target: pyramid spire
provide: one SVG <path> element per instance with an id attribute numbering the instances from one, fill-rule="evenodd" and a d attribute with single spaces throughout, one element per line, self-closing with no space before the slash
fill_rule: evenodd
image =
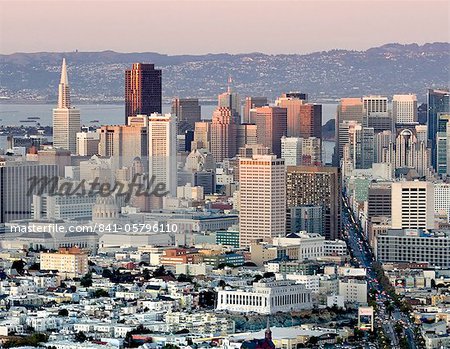
<path id="1" fill-rule="evenodd" d="M 59 86 L 58 103 L 58 108 L 70 108 L 70 93 L 68 81 L 67 67 L 65 58 L 63 58 L 61 73 L 61 77 Z"/>
<path id="2" fill-rule="evenodd" d="M 61 76 L 60 83 L 62 84 L 69 85 L 68 83 L 68 79 L 67 70 L 66 61 L 64 57 L 63 60 L 62 65 Z"/>

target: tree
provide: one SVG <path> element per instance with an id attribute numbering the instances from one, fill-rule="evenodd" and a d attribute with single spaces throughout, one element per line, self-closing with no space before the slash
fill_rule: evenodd
<path id="1" fill-rule="evenodd" d="M 394 311 L 395 307 L 390 303 L 389 304 L 386 308 L 387 312 L 388 312 L 389 316 L 391 316 L 393 311 Z"/>
<path id="2" fill-rule="evenodd" d="M 308 343 L 312 345 L 317 345 L 318 341 L 318 337 L 313 336 L 309 339 Z"/>
<path id="3" fill-rule="evenodd" d="M 355 328 L 354 331 L 354 336 L 355 340 L 358 340 L 362 338 L 363 336 L 363 331 L 358 328 Z"/>
<path id="4" fill-rule="evenodd" d="M 68 310 L 64 308 L 62 310 L 61 308 L 58 312 L 58 316 L 67 317 L 69 314 Z"/>
<path id="5" fill-rule="evenodd" d="M 187 334 L 191 332 L 187 329 L 182 329 L 180 330 L 175 332 L 175 334 Z"/>
<path id="6" fill-rule="evenodd" d="M 263 278 L 263 276 L 258 274 L 258 276 L 257 274 L 254 278 L 253 283 L 258 282 Z"/>
<path id="7" fill-rule="evenodd" d="M 102 272 L 102 277 L 110 279 L 113 275 L 113 273 L 110 269 L 106 268 L 104 268 Z"/>
<path id="8" fill-rule="evenodd" d="M 29 268 L 29 270 L 40 270 L 40 263 L 33 263 Z"/>
<path id="9" fill-rule="evenodd" d="M 275 277 L 275 274 L 272 272 L 266 272 L 263 274 L 263 278 L 271 278 Z"/>
<path id="10" fill-rule="evenodd" d="M 26 264 L 24 261 L 20 260 L 14 260 L 12 264 L 11 269 L 15 269 L 16 270 L 18 274 L 23 275 L 24 273 L 24 268 Z"/>
<path id="11" fill-rule="evenodd" d="M 180 274 L 177 279 L 178 282 L 187 282 L 192 283 L 193 281 L 192 277 L 188 275 L 182 274 Z"/>
<path id="12" fill-rule="evenodd" d="M 83 276 L 80 280 L 80 282 L 81 286 L 85 287 L 89 287 L 92 286 L 92 275 L 91 273 L 87 273 L 87 274 Z"/>
<path id="13" fill-rule="evenodd" d="M 156 277 L 166 276 L 167 274 L 166 270 L 165 270 L 164 266 L 160 265 L 162 266 L 160 266 L 154 271 L 153 272 L 153 276 Z"/>
<path id="14" fill-rule="evenodd" d="M 436 283 L 435 279 L 431 279 L 431 288 L 436 288 Z"/>
<path id="15" fill-rule="evenodd" d="M 96 298 L 104 297 L 108 297 L 110 296 L 108 292 L 106 290 L 102 289 L 97 289 L 96 291 L 95 289 L 94 296 Z"/>
<path id="16" fill-rule="evenodd" d="M 87 336 L 82 332 L 80 331 L 75 334 L 74 339 L 76 342 L 80 342 L 81 343 L 86 341 L 87 340 Z"/>
<path id="17" fill-rule="evenodd" d="M 176 345 L 172 344 L 166 344 L 161 348 L 164 349 L 180 349 L 180 347 Z"/>
<path id="18" fill-rule="evenodd" d="M 149 269 L 144 269 L 143 274 L 144 281 L 145 280 L 149 280 L 151 277 Z"/>
<path id="19" fill-rule="evenodd" d="M 48 336 L 44 334 L 40 333 L 34 333 L 30 335 L 25 337 L 14 337 L 10 339 L 3 344 L 3 348 L 23 347 L 24 346 L 38 347 L 39 343 L 46 342 L 47 342 L 48 338 Z"/>

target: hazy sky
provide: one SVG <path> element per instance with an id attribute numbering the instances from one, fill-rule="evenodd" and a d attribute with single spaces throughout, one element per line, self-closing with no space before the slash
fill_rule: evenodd
<path id="1" fill-rule="evenodd" d="M 418 42 L 450 41 L 449 0 L 412 1 L 406 0 L 374 1 L 352 0 L 242 1 L 224 0 L 192 1 L 188 0 L 180 1 L 71 1 L 67 0 L 45 1 L 0 0 L 0 53 L 54 51 L 96 51 L 109 49 L 121 52 L 137 52 L 152 51 L 170 54 L 196 54 L 226 52 L 305 53 L 336 48 L 363 49 L 391 42 L 409 43 Z"/>

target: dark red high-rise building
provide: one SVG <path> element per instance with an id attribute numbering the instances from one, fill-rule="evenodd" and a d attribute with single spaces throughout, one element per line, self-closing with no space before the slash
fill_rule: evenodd
<path id="1" fill-rule="evenodd" d="M 281 138 L 287 134 L 287 108 L 267 106 L 256 108 L 256 115 L 257 137 L 257 142 L 262 145 L 269 148 L 271 152 L 281 158 Z"/>
<path id="2" fill-rule="evenodd" d="M 135 116 L 141 114 L 149 115 L 152 113 L 162 113 L 162 74 L 161 70 L 155 69 L 153 64 L 134 63 L 131 69 L 127 69 L 125 72 L 125 124 L 129 116 Z"/>
<path id="3" fill-rule="evenodd" d="M 312 137 L 322 138 L 322 105 L 318 104 L 304 104 L 299 106 L 299 137 L 303 138 L 307 138 Z"/>

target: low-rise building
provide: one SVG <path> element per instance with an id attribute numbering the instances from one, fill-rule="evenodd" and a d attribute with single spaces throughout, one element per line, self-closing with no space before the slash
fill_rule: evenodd
<path id="1" fill-rule="evenodd" d="M 87 254 L 80 249 L 76 247 L 70 248 L 61 248 L 56 252 L 42 252 L 40 255 L 40 270 L 57 270 L 58 272 L 66 277 L 80 277 L 84 275 L 88 272 L 88 258 Z"/>
<path id="2" fill-rule="evenodd" d="M 363 305 L 367 304 L 367 282 L 362 279 L 350 278 L 339 280 L 339 295 L 345 298 L 343 302 L 356 304 Z"/>
<path id="3" fill-rule="evenodd" d="M 253 312 L 263 314 L 272 314 L 280 311 L 282 312 L 297 311 L 312 308 L 311 291 L 306 288 L 304 284 L 297 284 L 293 281 L 289 280 L 283 280 L 263 279 L 258 282 L 254 283 L 252 287 L 235 290 L 220 290 L 218 293 L 217 310 L 225 310 L 237 312 Z"/>
<path id="4" fill-rule="evenodd" d="M 436 231 L 417 229 L 390 229 L 386 232 L 382 232 L 377 236 L 375 244 L 375 253 L 377 260 L 383 263 L 388 262 L 427 262 L 431 265 L 446 268 L 450 268 L 450 253 L 447 252 L 450 250 L 450 231 Z"/>

